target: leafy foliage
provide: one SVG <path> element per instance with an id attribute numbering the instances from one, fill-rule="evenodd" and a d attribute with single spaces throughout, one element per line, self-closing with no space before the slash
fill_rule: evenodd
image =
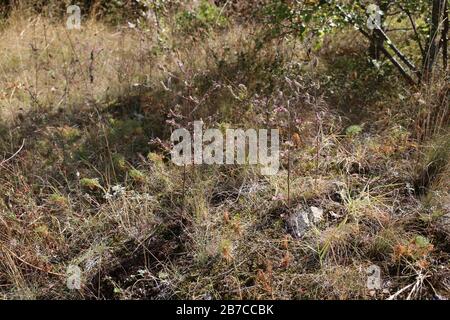
<path id="1" fill-rule="evenodd" d="M 212 28 L 217 26 L 222 27 L 226 24 L 227 20 L 222 14 L 219 8 L 213 4 L 205 0 L 202 0 L 200 4 L 197 9 L 191 10 L 184 10 L 178 14 L 176 18 L 178 27 L 182 32 L 187 33 L 195 33 L 201 31 L 206 31 Z"/>

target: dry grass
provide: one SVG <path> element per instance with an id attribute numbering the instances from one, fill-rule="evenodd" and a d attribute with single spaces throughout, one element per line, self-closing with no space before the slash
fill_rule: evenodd
<path id="1" fill-rule="evenodd" d="M 422 105 L 415 88 L 403 87 L 394 74 L 370 83 L 382 89 L 374 96 L 362 91 L 366 80 L 346 69 L 365 68 L 363 54 L 351 46 L 355 43 L 326 41 L 322 50 L 313 53 L 320 63 L 315 67 L 304 60 L 307 56 L 299 40 L 291 39 L 257 46 L 260 25 L 230 25 L 187 37 L 176 30 L 175 20 L 167 18 L 158 37 L 142 28 L 112 27 L 93 20 L 87 21 L 81 31 L 68 31 L 59 23 L 38 15 L 23 19 L 14 13 L 1 33 L 0 54 L 0 160 L 0 193 L 0 297 L 5 299 L 68 298 L 127 299 L 145 298 L 162 299 L 178 298 L 277 299 L 363 299 L 448 297 L 450 268 L 449 262 L 448 214 L 448 143 L 429 142 L 437 151 L 424 158 L 422 141 L 433 133 L 440 136 L 449 118 L 441 100 L 444 85 L 424 88 L 423 96 L 439 110 L 437 118 L 426 115 L 410 120 L 411 110 Z M 175 125 L 187 126 L 193 120 L 202 118 L 209 126 L 280 127 L 284 142 L 290 141 L 286 116 L 272 111 L 288 101 L 298 138 L 290 149 L 291 166 L 284 151 L 280 173 L 272 177 L 263 177 L 255 166 L 199 166 L 177 167 L 169 161 L 167 150 L 168 135 Z M 293 237 L 286 226 L 287 217 L 299 208 L 318 207 L 324 210 L 324 219 L 299 240 Z M 414 190 L 422 169 L 438 161 L 440 166 L 426 186 L 425 196 Z M 78 265 L 83 271 L 82 290 L 69 290 L 66 285 L 68 265 Z M 383 289 L 368 290 L 366 268 L 374 264 L 382 269 Z M 348 99 L 362 109 L 343 118 L 342 101 Z M 346 132 L 349 125 L 360 125 L 362 132 Z M 329 52 L 339 52 L 332 60 Z M 392 89 L 393 78 L 398 85 Z"/>

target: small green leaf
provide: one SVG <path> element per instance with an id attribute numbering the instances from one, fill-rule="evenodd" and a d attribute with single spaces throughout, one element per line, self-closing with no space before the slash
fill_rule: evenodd
<path id="1" fill-rule="evenodd" d="M 363 128 L 361 126 L 357 125 L 351 125 L 353 126 L 349 126 L 346 130 L 346 135 L 349 136 L 355 136 L 359 134 L 363 131 Z"/>

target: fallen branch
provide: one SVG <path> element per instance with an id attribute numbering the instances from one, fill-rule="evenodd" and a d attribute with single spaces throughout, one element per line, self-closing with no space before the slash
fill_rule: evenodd
<path id="1" fill-rule="evenodd" d="M 387 298 L 387 300 L 392 300 L 396 299 L 399 295 L 414 285 L 416 284 L 414 283 L 412 283 L 410 284 L 398 291 L 394 294 Z"/>

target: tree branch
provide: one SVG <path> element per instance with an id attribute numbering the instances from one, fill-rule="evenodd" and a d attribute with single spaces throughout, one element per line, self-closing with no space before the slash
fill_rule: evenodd
<path id="1" fill-rule="evenodd" d="M 380 49 L 383 53 L 399 71 L 406 80 L 411 84 L 416 84 L 416 82 L 400 63 L 394 57 L 383 45 Z M 360 27 L 358 25 L 351 16 L 347 13 L 345 11 L 339 4 L 334 4 L 344 18 L 355 26 L 359 31 L 363 35 L 369 40 L 372 41 L 372 36 L 366 31 Z M 386 39 L 391 48 L 394 47 L 396 50 L 393 49 L 396 53 L 402 60 L 402 61 L 406 60 L 409 67 L 415 71 L 417 70 L 414 65 L 395 47 L 390 39 L 386 35 Z M 385 35 L 384 31 L 381 33 Z M 331 1 L 328 2 L 331 3 Z"/>
<path id="2" fill-rule="evenodd" d="M 23 148 L 25 144 L 25 140 L 24 138 L 21 146 L 11 157 L 10 157 L 4 160 L 3 159 L 0 163 L 0 166 L 2 166 L 19 154 Z"/>
<path id="3" fill-rule="evenodd" d="M 408 17 L 412 26 L 414 33 L 416 37 L 416 40 L 419 46 L 421 53 L 422 57 L 423 56 L 425 55 L 425 51 L 422 43 L 420 35 L 418 32 L 417 27 L 414 21 L 410 12 L 407 8 L 404 8 L 400 3 L 399 6 L 405 13 Z"/>

